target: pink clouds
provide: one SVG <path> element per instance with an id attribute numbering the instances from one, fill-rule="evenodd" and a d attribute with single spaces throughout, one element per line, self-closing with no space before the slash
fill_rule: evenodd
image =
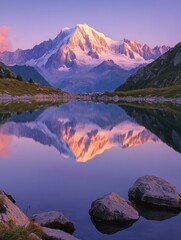
<path id="1" fill-rule="evenodd" d="M 7 135 L 0 133 L 0 156 L 6 158 L 9 156 L 9 149 L 8 149 L 10 144 L 12 140 L 12 136 L 11 135 Z"/>
<path id="2" fill-rule="evenodd" d="M 9 33 L 9 28 L 6 26 L 2 26 L 4 27 L 0 27 L 0 52 L 11 50 L 11 43 L 8 37 Z"/>

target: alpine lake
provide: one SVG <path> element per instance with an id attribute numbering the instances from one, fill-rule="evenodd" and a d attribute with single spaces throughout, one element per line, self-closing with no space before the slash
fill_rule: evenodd
<path id="1" fill-rule="evenodd" d="M 128 200 L 128 191 L 137 178 L 146 175 L 152 175 L 160 177 L 174 184 L 181 193 L 181 106 L 166 104 L 160 106 L 152 104 L 125 104 L 99 103 L 80 101 L 76 101 L 57 105 L 30 109 L 27 102 L 26 107 L 18 109 L 17 104 L 14 108 L 8 104 L 0 104 L 0 187 L 15 198 L 17 204 L 30 218 L 36 213 L 50 211 L 60 211 L 74 223 L 76 229 L 73 235 L 82 240 L 116 240 L 120 239 L 131 240 L 171 240 L 181 240 L 181 214 L 172 212 L 143 209 L 139 220 L 129 227 L 101 226 L 90 220 L 89 211 L 92 202 L 99 197 L 114 191 L 124 198 Z"/>

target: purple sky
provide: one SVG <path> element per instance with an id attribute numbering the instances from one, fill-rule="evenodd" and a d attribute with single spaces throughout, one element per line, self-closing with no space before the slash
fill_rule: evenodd
<path id="1" fill-rule="evenodd" d="M 60 31 L 64 27 L 73 27 L 78 23 L 85 23 L 115 40 L 120 40 L 124 38 L 138 41 L 142 43 L 146 43 L 151 46 L 164 44 L 173 46 L 181 40 L 180 16 L 181 12 L 181 0 L 88 0 L 6 0 L 1 0 L 0 29 L 0 45 L 5 43 L 4 48 L 11 45 L 11 49 L 22 48 L 22 49 L 31 48 L 32 46 L 50 38 L 54 38 Z M 4 42 L 9 38 L 10 42 Z"/>

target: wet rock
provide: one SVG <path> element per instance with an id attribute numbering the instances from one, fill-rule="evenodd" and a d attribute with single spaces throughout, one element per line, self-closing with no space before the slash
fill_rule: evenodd
<path id="1" fill-rule="evenodd" d="M 43 227 L 42 229 L 45 234 L 46 235 L 48 240 L 78 240 L 77 238 L 63 231 L 55 229 L 47 228 Z"/>
<path id="2" fill-rule="evenodd" d="M 136 207 L 139 213 L 139 215 L 148 220 L 161 221 L 172 218 L 173 217 L 177 216 L 180 212 L 181 211 L 169 209 L 161 209 L 149 206 L 142 204 L 137 204 L 136 202 Z"/>
<path id="3" fill-rule="evenodd" d="M 129 190 L 129 193 L 128 193 L 130 200 L 136 202 L 136 201 L 155 206 L 163 208 L 166 208 L 181 209 L 181 197 L 177 190 L 175 186 L 163 179 L 155 176 L 146 176 L 139 177 L 133 185 Z"/>
<path id="4" fill-rule="evenodd" d="M 111 222 L 104 221 L 96 218 L 91 217 L 91 220 L 96 229 L 100 232 L 104 234 L 110 234 L 108 235 L 114 234 L 120 231 L 122 231 L 130 227 L 134 224 L 135 221 L 128 221 L 119 223 Z"/>
<path id="5" fill-rule="evenodd" d="M 92 203 L 91 208 L 89 211 L 89 213 L 91 216 L 92 217 L 103 220 L 104 221 L 115 222 L 120 222 L 133 221 L 137 220 L 139 217 L 138 211 L 134 209 L 129 202 L 128 202 L 122 198 L 117 194 L 113 192 L 111 193 L 99 198 Z"/>
<path id="6" fill-rule="evenodd" d="M 6 225 L 7 226 L 9 226 L 9 224 L 11 221 L 14 225 L 19 226 L 25 226 L 29 223 L 29 219 L 28 218 L 7 196 L 8 195 L 3 192 L 5 191 L 0 191 L 0 222 Z"/>
<path id="7" fill-rule="evenodd" d="M 65 217 L 61 212 L 53 211 L 49 212 L 46 212 L 33 215 L 32 220 L 32 221 L 41 225 L 42 226 L 54 229 L 59 229 L 72 234 L 75 230 L 75 228 L 72 222 Z"/>

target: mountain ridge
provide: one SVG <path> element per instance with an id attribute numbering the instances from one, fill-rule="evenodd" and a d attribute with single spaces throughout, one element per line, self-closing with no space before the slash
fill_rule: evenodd
<path id="1" fill-rule="evenodd" d="M 149 88 L 160 88 L 172 86 L 181 84 L 181 42 L 176 45 L 176 46 L 172 48 L 153 62 L 139 69 L 135 74 L 128 78 L 126 82 L 122 85 L 117 88 L 116 91 L 124 91 L 136 89 Z"/>

